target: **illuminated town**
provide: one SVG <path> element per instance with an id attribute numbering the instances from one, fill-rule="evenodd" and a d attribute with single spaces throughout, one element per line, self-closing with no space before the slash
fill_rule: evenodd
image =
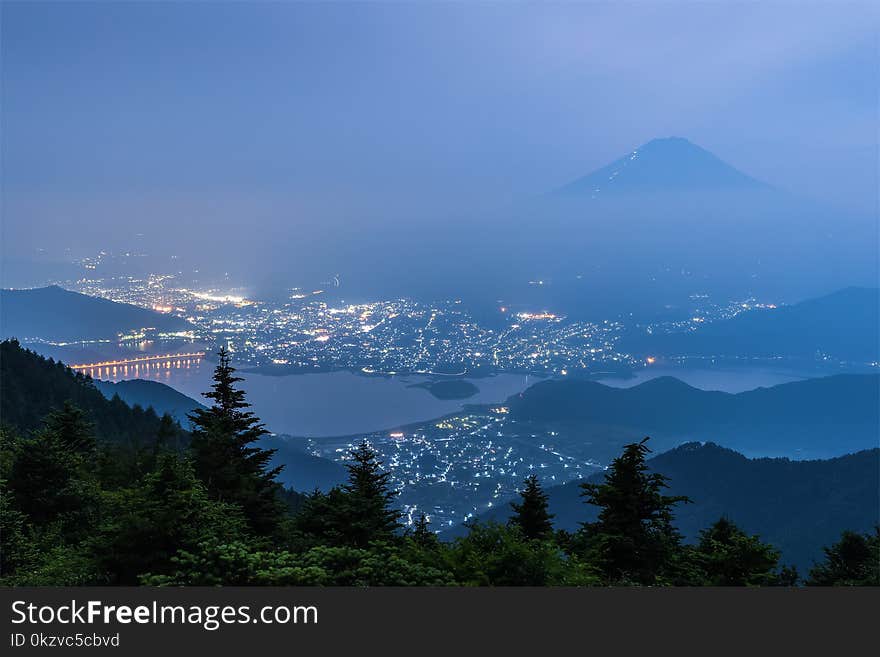
<path id="1" fill-rule="evenodd" d="M 510 419 L 507 407 L 501 406 L 476 407 L 432 421 L 391 430 L 341 438 L 320 438 L 308 440 L 313 454 L 344 463 L 354 445 L 364 438 L 377 451 L 391 474 L 391 484 L 399 494 L 399 501 L 408 524 L 421 513 L 428 515 L 435 527 L 453 527 L 515 497 L 525 477 L 536 473 L 548 487 L 589 476 L 601 470 L 603 466 L 557 432 Z"/>
<path id="2" fill-rule="evenodd" d="M 635 329 L 618 319 L 577 321 L 542 310 L 525 311 L 499 307 L 500 322 L 491 327 L 479 324 L 458 299 L 430 304 L 407 299 L 395 299 L 353 304 L 337 301 L 321 289 L 291 289 L 287 301 L 277 302 L 249 299 L 237 290 L 196 290 L 182 285 L 172 275 L 152 275 L 142 278 L 82 279 L 69 286 L 81 293 L 136 305 L 187 319 L 193 330 L 164 335 L 141 331 L 120 337 L 120 342 L 135 344 L 148 340 L 160 340 L 164 348 L 178 339 L 181 351 L 198 339 L 210 351 L 225 345 L 239 367 L 264 368 L 291 373 L 348 370 L 367 375 L 424 374 L 481 376 L 505 372 L 546 375 L 626 373 L 646 362 L 618 347 L 624 334 Z M 705 299 L 701 311 L 689 320 L 649 325 L 637 329 L 646 332 L 691 330 L 703 322 L 726 318 L 751 307 L 761 307 L 752 300 L 716 306 Z"/>

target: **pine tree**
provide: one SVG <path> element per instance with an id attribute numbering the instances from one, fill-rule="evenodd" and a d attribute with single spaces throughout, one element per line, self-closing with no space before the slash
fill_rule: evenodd
<path id="1" fill-rule="evenodd" d="M 392 508 L 392 503 L 397 494 L 389 489 L 390 473 L 381 471 L 382 463 L 377 459 L 376 454 L 365 441 L 350 453 L 353 463 L 348 465 L 348 483 L 343 487 L 345 503 L 343 509 L 345 524 L 341 529 L 346 543 L 351 546 L 365 548 L 373 541 L 391 541 L 400 527 L 400 512 Z"/>
<path id="2" fill-rule="evenodd" d="M 169 450 L 158 453 L 154 469 L 133 485 L 114 492 L 108 496 L 108 510 L 101 527 L 92 541 L 96 562 L 113 584 L 136 585 L 140 575 L 167 571 L 172 566 L 172 558 L 182 550 L 193 551 L 202 540 L 219 539 L 232 542 L 240 535 L 242 524 L 238 509 L 209 499 L 202 482 L 197 479 L 189 460 Z"/>
<path id="3" fill-rule="evenodd" d="M 522 499 L 521 503 L 512 502 L 511 506 L 516 514 L 510 519 L 510 525 L 519 527 L 524 537 L 528 539 L 543 539 L 549 537 L 552 533 L 553 529 L 551 520 L 554 516 L 548 512 L 548 497 L 541 487 L 538 479 L 534 474 L 525 479 L 525 488 L 519 493 Z"/>
<path id="4" fill-rule="evenodd" d="M 36 527 L 45 527 L 51 524 L 55 525 L 64 537 L 78 537 L 87 533 L 98 503 L 98 484 L 93 475 L 94 465 L 75 450 L 55 431 L 45 429 L 31 437 L 21 440 L 14 459 L 10 465 L 7 486 L 14 506 L 26 515 L 30 523 Z"/>
<path id="5" fill-rule="evenodd" d="M 837 543 L 824 549 L 825 557 L 823 561 L 812 568 L 806 584 L 812 586 L 880 586 L 880 525 L 872 533 L 862 534 L 845 530 Z"/>
<path id="6" fill-rule="evenodd" d="M 293 518 L 294 542 L 304 549 L 319 545 L 342 546 L 346 545 L 345 535 L 348 525 L 346 498 L 347 494 L 339 487 L 335 487 L 326 493 L 316 489 L 305 497 L 300 507 Z"/>
<path id="7" fill-rule="evenodd" d="M 179 440 L 180 428 L 169 413 L 164 413 L 160 419 L 160 422 L 156 437 L 155 448 L 156 452 L 172 449 L 176 450 L 179 449 Z"/>
<path id="8" fill-rule="evenodd" d="M 608 583 L 623 583 L 654 584 L 661 583 L 673 566 L 680 547 L 681 538 L 672 523 L 674 504 L 691 501 L 685 496 L 665 496 L 661 491 L 668 487 L 667 478 L 660 474 L 647 472 L 646 457 L 650 451 L 644 438 L 641 442 L 625 445 L 623 454 L 613 461 L 602 484 L 582 483 L 582 495 L 588 503 L 600 507 L 598 521 L 584 525 L 583 530 L 590 557 L 603 574 Z"/>
<path id="9" fill-rule="evenodd" d="M 0 578 L 14 574 L 17 569 L 26 565 L 37 558 L 33 537 L 29 535 L 26 515 L 13 506 L 6 481 L 0 477 Z"/>
<path id="10" fill-rule="evenodd" d="M 276 531 L 284 513 L 284 506 L 278 495 L 280 486 L 275 478 L 284 466 L 271 468 L 269 464 L 276 450 L 263 449 L 254 445 L 260 438 L 268 433 L 257 417 L 247 409 L 251 406 L 245 401 L 245 393 L 234 385 L 243 379 L 235 376 L 228 353 L 222 348 L 218 354 L 219 361 L 214 373 L 212 390 L 203 395 L 214 402 L 210 409 L 196 409 L 189 417 L 193 424 L 191 448 L 195 470 L 213 499 L 239 505 L 252 529 L 260 535 L 269 535 Z"/>
<path id="11" fill-rule="evenodd" d="M 780 576 L 777 571 L 780 554 L 773 546 L 763 543 L 758 536 L 749 536 L 726 518 L 722 517 L 710 527 L 700 532 L 700 538 L 695 555 L 699 565 L 705 574 L 703 583 L 710 586 L 742 586 L 773 585 L 781 583 Z"/>
<path id="12" fill-rule="evenodd" d="M 430 529 L 430 522 L 425 514 L 421 513 L 419 517 L 414 523 L 409 535 L 415 545 L 422 549 L 430 549 L 436 547 L 439 541 L 435 532 Z"/>
<path id="13" fill-rule="evenodd" d="M 85 413 L 67 399 L 61 408 L 50 413 L 45 420 L 45 427 L 47 431 L 55 435 L 62 444 L 70 449 L 86 456 L 92 455 L 96 447 L 96 441 L 94 435 L 94 425 L 87 418 Z"/>

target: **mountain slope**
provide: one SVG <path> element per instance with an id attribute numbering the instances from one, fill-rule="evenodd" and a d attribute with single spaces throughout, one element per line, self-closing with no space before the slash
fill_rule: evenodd
<path id="1" fill-rule="evenodd" d="M 197 408 L 205 408 L 204 405 L 179 392 L 171 387 L 159 382 L 137 379 L 120 381 L 116 383 L 100 380 L 94 380 L 94 385 L 108 400 L 117 395 L 130 406 L 138 405 L 144 408 L 152 407 L 160 415 L 168 413 L 184 427 L 188 427 L 189 423 L 187 415 Z"/>
<path id="2" fill-rule="evenodd" d="M 743 529 L 782 549 L 783 561 L 797 565 L 802 573 L 808 570 L 813 561 L 822 558 L 822 547 L 836 541 L 842 530 L 868 531 L 880 521 L 880 449 L 873 449 L 828 460 L 796 461 L 785 459 L 751 459 L 713 443 L 688 443 L 650 459 L 649 468 L 670 478 L 670 494 L 690 496 L 694 503 L 677 506 L 676 523 L 687 540 L 693 541 L 700 532 L 724 514 Z M 556 516 L 553 523 L 557 529 L 577 530 L 581 523 L 596 520 L 596 508 L 584 503 L 579 485 L 574 482 L 548 489 L 550 509 Z M 502 505 L 480 518 L 504 522 L 510 514 L 510 506 Z M 589 480 L 600 483 L 605 475 L 599 474 Z"/>
<path id="3" fill-rule="evenodd" d="M 63 364 L 40 356 L 22 348 L 15 340 L 0 341 L 0 422 L 24 433 L 38 429 L 47 414 L 63 405 L 65 401 L 70 401 L 83 410 L 94 423 L 96 436 L 103 440 L 136 444 L 150 443 L 159 431 L 159 417 L 152 409 L 132 408 L 118 397 L 107 399 L 94 385 L 91 379 L 69 369 Z"/>
<path id="4" fill-rule="evenodd" d="M 667 449 L 689 440 L 713 440 L 754 456 L 787 456 L 795 458 L 825 458 L 876 446 L 880 428 L 880 374 L 842 375 L 792 382 L 735 394 L 699 390 L 671 377 L 658 378 L 630 388 L 614 388 L 590 381 L 576 380 L 543 381 L 508 400 L 511 417 L 540 429 L 560 432 L 557 443 L 571 445 L 590 440 L 599 459 L 618 450 L 621 441 L 651 434 L 658 449 Z M 603 450 L 598 443 L 608 427 L 626 430 Z"/>
<path id="5" fill-rule="evenodd" d="M 15 337 L 23 341 L 35 338 L 46 340 L 71 341 L 90 339 L 114 338 L 120 333 L 147 327 L 165 331 L 180 331 L 189 329 L 189 325 L 185 320 L 128 304 L 120 303 L 84 295 L 55 286 L 42 288 L 13 290 L 6 289 L 0 290 L 0 337 Z"/>
<path id="6" fill-rule="evenodd" d="M 285 435 L 271 435 L 261 438 L 260 443 L 261 448 L 278 450 L 271 460 L 271 466 L 285 465 L 278 478 L 285 486 L 304 492 L 310 492 L 316 489 L 326 492 L 330 489 L 347 481 L 348 472 L 345 467 L 334 461 L 310 454 L 297 438 Z"/>

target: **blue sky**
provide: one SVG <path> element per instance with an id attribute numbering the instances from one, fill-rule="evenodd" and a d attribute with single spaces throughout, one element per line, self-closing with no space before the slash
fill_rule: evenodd
<path id="1" fill-rule="evenodd" d="M 445 4 L 155 3 L 2 3 L 4 252 L 22 254 L 38 247 L 123 247 L 140 231 L 156 249 L 167 231 L 177 231 L 183 244 L 204 243 L 206 234 L 235 235 L 245 223 L 257 234 L 283 237 L 294 233 L 324 240 L 377 223 L 435 221 L 446 212 L 500 206 L 559 186 L 658 136 L 683 135 L 752 175 L 789 190 L 862 212 L 876 211 L 878 108 L 878 19 L 870 5 L 838 3 Z"/>

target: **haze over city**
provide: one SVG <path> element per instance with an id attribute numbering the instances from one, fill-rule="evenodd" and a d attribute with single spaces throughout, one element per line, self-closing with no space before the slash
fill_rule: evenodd
<path id="1" fill-rule="evenodd" d="M 865 4 L 842 13 L 829 5 L 503 5 L 444 5 L 184 4 L 171 13 L 145 3 L 52 6 L 6 3 L 3 16 L 4 258 L 10 277 L 35 258 L 53 263 L 95 255 L 97 251 L 146 253 L 160 264 L 177 255 L 185 268 L 231 274 L 236 283 L 264 290 L 319 283 L 338 273 L 353 288 L 402 289 L 400 276 L 426 258 L 432 266 L 479 259 L 496 232 L 538 223 L 521 217 L 527 204 L 659 137 L 683 136 L 738 169 L 799 199 L 818 202 L 841 230 L 871 223 L 877 212 L 876 86 L 877 11 Z M 553 254 L 552 244 L 521 266 L 527 276 L 541 276 Z M 663 219 L 638 225 L 645 242 L 664 232 Z M 574 227 L 575 240 L 596 229 L 597 218 Z"/>

